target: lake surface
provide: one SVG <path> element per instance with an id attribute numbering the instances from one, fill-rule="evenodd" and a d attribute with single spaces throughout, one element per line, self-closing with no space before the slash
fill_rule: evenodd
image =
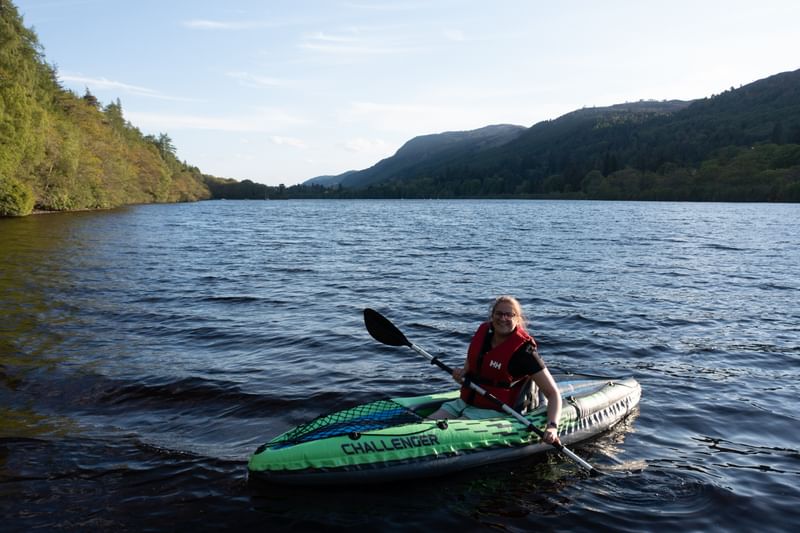
<path id="1" fill-rule="evenodd" d="M 417 531 L 423 529 L 613 531 L 790 531 L 800 522 L 800 385 L 800 205 L 514 201 L 219 201 L 176 205 L 146 205 L 111 211 L 0 219 L 0 505 L 3 530 L 202 530 L 215 529 Z M 245 462 L 256 447 L 287 428 L 332 410 L 380 398 L 428 393 L 452 387 L 452 380 L 410 349 L 381 346 L 365 332 L 361 310 L 371 306 L 387 316 L 414 342 L 454 366 L 463 361 L 468 341 L 494 296 L 508 293 L 521 299 L 544 360 L 554 369 L 637 377 L 644 389 L 640 408 L 619 427 L 573 451 L 612 474 L 593 478 L 556 454 L 471 471 L 447 478 L 365 488 L 291 489 L 248 485 Z"/>

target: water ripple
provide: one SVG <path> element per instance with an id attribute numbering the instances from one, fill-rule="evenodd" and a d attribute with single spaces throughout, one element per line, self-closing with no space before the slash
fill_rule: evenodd
<path id="1" fill-rule="evenodd" d="M 729 530 L 790 530 L 800 520 L 797 441 L 798 289 L 797 266 L 800 262 L 800 213 L 796 205 L 477 201 L 208 202 L 0 220 L 0 496 L 9 530 L 52 529 L 191 529 L 238 528 L 410 530 L 440 529 L 529 531 L 543 526 L 573 531 Z M 506 292 L 520 297 L 548 367 L 595 374 L 633 374 L 644 386 L 641 408 L 620 426 L 575 451 L 611 474 L 591 479 L 555 454 L 404 486 L 324 491 L 249 486 L 244 480 L 248 455 L 267 439 L 319 414 L 380 398 L 427 393 L 454 387 L 451 379 L 411 350 L 378 345 L 364 330 L 361 311 L 370 306 L 390 317 L 410 339 L 454 367 L 462 362 L 470 338 L 493 297 Z"/>

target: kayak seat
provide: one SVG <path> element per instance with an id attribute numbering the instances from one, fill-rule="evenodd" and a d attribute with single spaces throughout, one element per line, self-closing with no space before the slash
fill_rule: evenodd
<path id="1" fill-rule="evenodd" d="M 523 415 L 537 408 L 543 400 L 540 392 L 531 376 L 527 377 L 512 408 Z"/>

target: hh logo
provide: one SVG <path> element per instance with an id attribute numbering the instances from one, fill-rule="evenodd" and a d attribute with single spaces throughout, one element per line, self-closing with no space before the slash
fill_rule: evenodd
<path id="1" fill-rule="evenodd" d="M 497 369 L 501 369 L 502 367 L 501 363 L 495 360 L 490 360 L 489 365 L 491 367 Z"/>

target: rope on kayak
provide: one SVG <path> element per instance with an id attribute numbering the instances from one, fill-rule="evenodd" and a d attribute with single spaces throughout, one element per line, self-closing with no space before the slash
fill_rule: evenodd
<path id="1" fill-rule="evenodd" d="M 370 403 L 320 416 L 287 432 L 266 444 L 262 448 L 284 447 L 331 437 L 348 435 L 352 438 L 357 438 L 365 432 L 378 430 L 394 426 L 417 423 L 425 419 L 408 408 L 392 400 L 379 400 Z"/>
<path id="2" fill-rule="evenodd" d="M 417 435 L 429 432 L 435 427 L 441 430 L 444 430 L 448 428 L 447 420 L 428 421 L 431 422 L 435 422 L 430 427 L 426 427 L 416 431 L 412 432 L 405 431 L 401 433 L 373 433 L 353 432 L 348 435 L 351 440 L 357 440 L 363 436 L 390 437 L 405 437 Z"/>

